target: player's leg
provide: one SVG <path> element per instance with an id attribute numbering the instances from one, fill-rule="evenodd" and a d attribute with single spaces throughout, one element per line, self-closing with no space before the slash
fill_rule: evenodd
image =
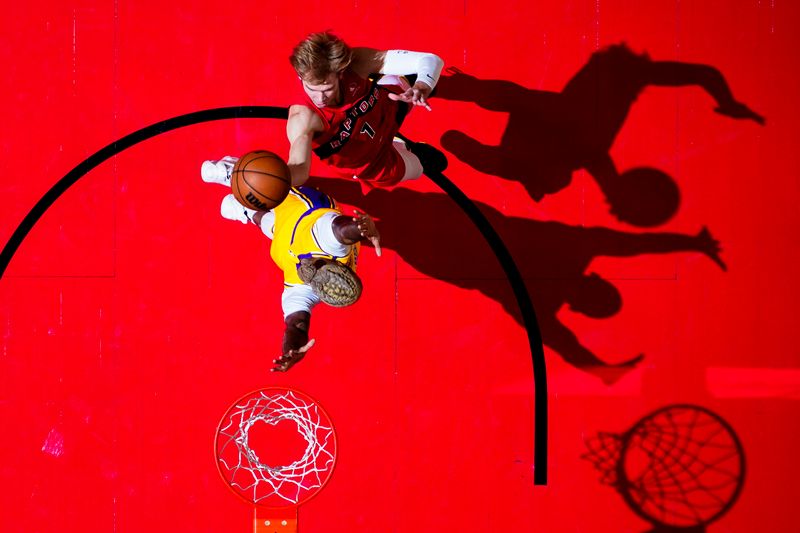
<path id="1" fill-rule="evenodd" d="M 244 206 L 236 200 L 233 194 L 228 194 L 223 199 L 220 206 L 220 213 L 222 217 L 231 220 L 241 222 L 243 225 L 253 221 L 253 217 L 259 212 Z"/>
<path id="2" fill-rule="evenodd" d="M 223 199 L 220 208 L 221 215 L 226 219 L 240 222 L 246 224 L 251 222 L 260 228 L 262 232 L 269 238 L 273 239 L 275 215 L 273 211 L 258 211 L 245 207 L 237 201 L 233 194 L 228 194 Z"/>
<path id="3" fill-rule="evenodd" d="M 360 172 L 356 177 L 361 180 L 365 192 L 374 187 L 391 188 L 403 181 L 416 179 L 421 176 L 423 169 L 419 159 L 406 148 L 402 141 L 396 140 L 392 145 L 383 148 L 367 168 Z"/>
<path id="4" fill-rule="evenodd" d="M 370 176 L 367 181 L 371 186 L 378 187 L 392 187 L 403 181 L 408 181 L 418 179 L 424 171 L 424 165 L 420 158 L 411 151 L 403 140 L 396 137 L 392 144 L 392 148 L 385 152 L 382 158 L 379 172 L 374 177 Z"/>
<path id="5" fill-rule="evenodd" d="M 409 150 L 405 142 L 399 139 L 395 139 L 393 142 L 393 148 L 400 157 L 404 167 L 403 173 L 400 181 L 406 181 L 418 179 L 423 174 L 423 166 L 419 158 Z"/>
<path id="6" fill-rule="evenodd" d="M 413 142 L 398 132 L 395 139 L 394 147 L 401 156 L 412 155 L 421 166 L 423 172 L 428 175 L 441 173 L 447 168 L 448 162 L 446 157 L 441 151 L 426 143 L 422 142 Z M 410 179 L 416 179 L 419 175 L 412 177 L 404 177 L 403 180 Z M 398 145 L 397 140 L 402 141 L 402 145 Z M 415 166 L 409 174 L 413 171 L 417 171 Z"/>

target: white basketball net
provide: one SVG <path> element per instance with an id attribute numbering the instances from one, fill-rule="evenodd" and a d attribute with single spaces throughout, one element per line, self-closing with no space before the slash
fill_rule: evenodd
<path id="1" fill-rule="evenodd" d="M 333 427 L 329 420 L 313 401 L 301 397 L 293 391 L 271 390 L 257 392 L 253 396 L 243 399 L 231 408 L 220 425 L 217 436 L 217 453 L 220 471 L 233 489 L 256 504 L 276 507 L 299 504 L 305 497 L 322 487 L 331 473 L 335 459 L 336 447 Z M 249 432 L 255 423 L 265 423 L 273 425 L 286 420 L 296 423 L 298 432 L 307 444 L 303 456 L 286 466 L 271 466 L 263 463 L 257 454 L 249 445 Z"/>

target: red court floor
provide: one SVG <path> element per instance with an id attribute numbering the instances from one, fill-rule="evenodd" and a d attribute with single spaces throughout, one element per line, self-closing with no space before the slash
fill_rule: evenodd
<path id="1" fill-rule="evenodd" d="M 429 112 L 414 110 L 402 131 L 441 148 L 451 160 L 446 176 L 473 200 L 503 239 L 527 284 L 544 340 L 549 416 L 547 486 L 534 481 L 534 379 L 528 337 L 509 281 L 483 238 L 457 204 L 428 179 L 365 196 L 354 182 L 319 177 L 312 184 L 378 217 L 385 250 L 381 258 L 364 246 L 359 267 L 365 287 L 363 299 L 351 309 L 316 309 L 311 329 L 317 344 L 303 361 L 284 376 L 268 372 L 281 339 L 280 280 L 260 231 L 221 219 L 217 207 L 226 190 L 199 180 L 200 162 L 261 147 L 287 155 L 284 121 L 269 119 L 218 120 L 176 129 L 138 143 L 94 168 L 61 195 L 30 230 L 0 279 L 0 415 L 5 435 L 0 446 L 0 529 L 7 532 L 251 532 L 252 509 L 228 490 L 216 470 L 213 443 L 218 420 L 234 401 L 253 390 L 275 386 L 297 388 L 322 403 L 337 428 L 338 462 L 328 485 L 299 511 L 302 532 L 631 532 L 684 530 L 717 532 L 794 531 L 800 386 L 797 343 L 798 245 L 799 6 L 770 0 L 453 2 L 106 2 L 8 2 L 0 49 L 3 131 L 0 146 L 0 243 L 4 245 L 37 202 L 73 168 L 105 146 L 145 126 L 186 113 L 229 106 L 286 106 L 298 99 L 299 85 L 286 57 L 307 32 L 332 29 L 353 45 L 433 51 L 450 67 Z M 635 368 L 603 367 L 643 354 Z M 603 458 L 604 472 L 585 456 L 590 447 Z"/>

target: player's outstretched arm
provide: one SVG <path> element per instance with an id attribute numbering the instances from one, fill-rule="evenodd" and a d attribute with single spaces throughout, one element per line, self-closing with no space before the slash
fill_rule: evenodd
<path id="1" fill-rule="evenodd" d="M 293 366 L 304 358 L 307 352 L 315 343 L 314 339 L 308 340 L 308 334 L 310 323 L 310 313 L 305 311 L 300 311 L 289 314 L 285 319 L 285 328 L 283 340 L 283 355 L 272 361 L 275 366 L 270 371 L 277 372 L 286 372 Z"/>
<path id="2" fill-rule="evenodd" d="M 380 235 L 373 219 L 366 213 L 354 210 L 355 216 L 351 217 L 342 215 L 335 218 L 332 223 L 334 235 L 339 242 L 343 244 L 348 245 L 364 240 L 369 240 L 375 248 L 376 255 L 381 256 Z"/>
<path id="3" fill-rule="evenodd" d="M 312 141 L 315 132 L 320 131 L 323 127 L 322 122 L 313 110 L 303 105 L 294 105 L 289 108 L 289 114 L 287 122 L 287 137 L 290 143 L 289 157 L 287 163 L 291 174 L 292 186 L 301 186 L 309 177 L 311 163 Z"/>
<path id="4" fill-rule="evenodd" d="M 413 105 L 422 106 L 430 110 L 428 99 L 439 79 L 444 63 L 440 57 L 431 53 L 402 50 L 378 50 L 367 48 L 354 48 L 351 66 L 361 77 L 366 77 L 373 73 L 392 75 L 416 75 L 415 85 L 402 93 L 388 95 L 391 99 L 405 102 Z"/>

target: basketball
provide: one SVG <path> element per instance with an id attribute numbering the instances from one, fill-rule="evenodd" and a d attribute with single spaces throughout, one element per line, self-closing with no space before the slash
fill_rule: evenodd
<path id="1" fill-rule="evenodd" d="M 265 150 L 257 150 L 248 153 L 241 157 L 234 166 L 231 178 L 231 188 L 236 199 L 243 205 L 252 209 L 263 211 L 269 210 L 277 206 L 285 199 L 291 186 L 291 177 L 289 168 L 280 156 Z"/>

